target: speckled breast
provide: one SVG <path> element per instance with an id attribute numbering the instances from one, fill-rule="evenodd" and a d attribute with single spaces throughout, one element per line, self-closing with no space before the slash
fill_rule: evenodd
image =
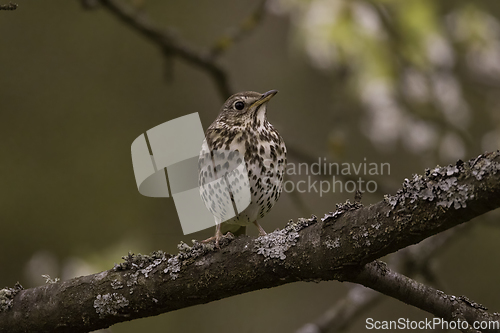
<path id="1" fill-rule="evenodd" d="M 283 140 L 277 131 L 268 123 L 254 131 L 246 129 L 225 137 L 232 139 L 224 141 L 224 137 L 205 139 L 199 158 L 199 175 L 200 195 L 206 206 L 215 217 L 216 221 L 242 225 L 247 225 L 265 216 L 275 204 L 281 193 L 286 164 L 286 148 Z"/>

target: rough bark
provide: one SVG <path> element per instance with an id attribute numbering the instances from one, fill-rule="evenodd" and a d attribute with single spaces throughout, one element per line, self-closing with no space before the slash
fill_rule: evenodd
<path id="1" fill-rule="evenodd" d="M 174 256 L 158 252 L 148 256 L 128 256 L 123 263 L 108 271 L 25 290 L 13 288 L 0 290 L 0 332 L 85 332 L 107 327 L 115 323 L 159 314 L 256 290 L 273 287 L 297 281 L 310 281 L 337 280 L 361 283 L 404 301 L 403 277 L 391 278 L 393 289 L 386 283 L 392 275 L 374 260 L 476 217 L 500 206 L 500 151 L 465 162 L 460 161 L 453 165 L 426 170 L 425 175 L 413 177 L 404 181 L 403 186 L 394 196 L 386 196 L 384 200 L 366 207 L 349 203 L 338 205 L 336 211 L 327 214 L 321 219 L 314 217 L 289 222 L 285 228 L 258 238 L 244 236 L 225 243 L 219 251 L 211 244 L 179 245 L 179 253 Z M 446 317 L 447 295 L 426 289 L 434 297 L 420 299 L 412 304 L 436 315 Z M 469 305 L 471 308 L 461 314 L 467 319 L 494 318 L 480 309 Z"/>

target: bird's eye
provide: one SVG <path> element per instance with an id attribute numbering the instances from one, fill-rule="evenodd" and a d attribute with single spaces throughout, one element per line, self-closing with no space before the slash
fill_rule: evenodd
<path id="1" fill-rule="evenodd" d="M 234 106 L 236 110 L 243 110 L 245 105 L 242 101 L 239 101 L 235 103 Z"/>

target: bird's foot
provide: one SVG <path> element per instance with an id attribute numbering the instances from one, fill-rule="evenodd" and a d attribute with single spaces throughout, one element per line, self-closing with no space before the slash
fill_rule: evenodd
<path id="1" fill-rule="evenodd" d="M 224 236 L 220 230 L 217 230 L 215 235 L 207 239 L 200 241 L 202 243 L 207 243 L 211 242 L 215 240 L 215 244 L 216 248 L 220 249 L 220 243 L 221 239 L 226 239 L 230 240 L 235 238 L 233 234 L 231 232 L 227 232 Z"/>
<path id="2" fill-rule="evenodd" d="M 261 225 L 256 222 L 258 221 L 254 221 L 253 224 L 256 225 L 257 229 L 258 227 L 259 232 L 259 236 L 263 236 L 267 235 L 266 231 L 260 226 Z"/>

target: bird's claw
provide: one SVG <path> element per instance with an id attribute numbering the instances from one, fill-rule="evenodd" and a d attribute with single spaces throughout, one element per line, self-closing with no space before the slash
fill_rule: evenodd
<path id="1" fill-rule="evenodd" d="M 230 240 L 235 238 L 233 234 L 231 232 L 227 232 L 224 236 L 221 232 L 216 232 L 215 236 L 214 236 L 199 242 L 204 243 L 208 243 L 214 240 L 215 240 L 215 247 L 218 249 L 220 249 L 220 240 L 223 238 Z"/>

